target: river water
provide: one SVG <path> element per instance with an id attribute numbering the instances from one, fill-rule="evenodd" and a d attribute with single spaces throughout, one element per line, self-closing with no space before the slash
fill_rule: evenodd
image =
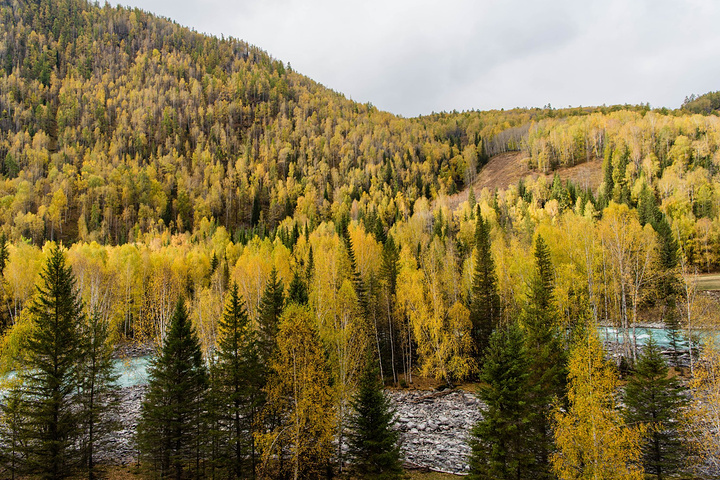
<path id="1" fill-rule="evenodd" d="M 113 363 L 116 371 L 119 375 L 117 384 L 122 388 L 145 384 L 147 383 L 147 370 L 151 356 L 143 356 L 130 358 L 114 359 Z M 12 371 L 4 377 L 0 376 L 0 381 L 5 380 L 12 380 L 15 376 L 15 371 Z M 2 391 L 1 384 L 0 391 Z"/>
<path id="2" fill-rule="evenodd" d="M 151 356 L 115 360 L 116 367 L 120 373 L 119 384 L 123 387 L 138 385 L 147 383 L 147 375 L 146 370 Z M 666 330 L 659 328 L 637 328 L 636 332 L 638 345 L 645 345 L 651 336 L 661 348 L 670 348 L 670 342 Z M 610 327 L 598 327 L 601 340 L 615 341 L 616 337 L 617 329 Z M 621 343 L 623 340 L 621 331 L 617 336 Z M 679 343 L 678 348 L 685 348 L 680 346 L 683 343 Z M 678 342 L 684 342 L 683 337 Z"/>
<path id="3" fill-rule="evenodd" d="M 116 369 L 119 374 L 118 385 L 123 388 L 147 383 L 147 369 L 151 356 L 144 356 L 142 357 L 138 357 L 119 359 L 114 360 L 114 364 Z"/>
<path id="4" fill-rule="evenodd" d="M 121 388 L 145 384 L 147 383 L 147 369 L 151 356 L 138 357 L 115 359 L 114 364 L 119 376 L 118 383 Z M 651 336 L 661 348 L 670 348 L 670 342 L 666 330 L 659 328 L 637 328 L 636 332 L 638 345 L 645 345 Z M 615 341 L 617 338 L 621 343 L 623 340 L 622 332 L 618 332 L 614 327 L 598 327 L 601 340 Z M 684 348 L 684 338 L 681 336 L 679 348 Z M 8 377 L 12 377 L 12 372 Z"/>

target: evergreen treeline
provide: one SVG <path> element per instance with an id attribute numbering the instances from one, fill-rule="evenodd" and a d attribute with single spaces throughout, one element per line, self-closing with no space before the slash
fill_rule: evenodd
<path id="1" fill-rule="evenodd" d="M 49 252 L 33 302 L 27 310 L 34 325 L 24 341 L 17 377 L 2 396 L 8 399 L 0 404 L 0 411 L 4 421 L 0 443 L 2 450 L 2 474 L 16 477 L 30 473 L 49 479 L 67 478 L 72 473 L 81 469 L 89 479 L 94 478 L 94 467 L 98 452 L 105 448 L 114 430 L 119 428 L 113 417 L 118 406 L 116 376 L 111 360 L 112 348 L 109 343 L 107 326 L 94 314 L 86 316 L 83 304 L 76 294 L 75 281 L 71 268 L 66 264 L 64 252 L 53 246 Z"/>

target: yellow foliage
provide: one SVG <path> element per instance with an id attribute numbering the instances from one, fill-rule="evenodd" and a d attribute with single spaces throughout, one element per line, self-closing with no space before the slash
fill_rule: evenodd
<path id="1" fill-rule="evenodd" d="M 276 420 L 276 426 L 272 431 L 259 435 L 258 440 L 262 457 L 260 470 L 262 478 L 277 478 L 286 473 L 297 479 L 318 478 L 332 455 L 334 416 L 329 376 L 325 364 L 324 351 L 314 327 L 315 320 L 307 309 L 292 304 L 285 312 L 280 322 L 276 359 L 272 366 L 272 374 L 266 387 L 267 397 L 266 415 Z"/>
<path id="2" fill-rule="evenodd" d="M 34 286 L 38 278 L 43 259 L 43 254 L 40 250 L 25 242 L 20 242 L 15 245 L 9 245 L 9 257 L 8 262 L 4 270 L 4 275 L 5 279 L 8 283 L 8 289 L 7 296 L 11 299 L 9 310 L 14 323 L 17 322 L 23 309 L 31 297 L 34 291 Z"/>
<path id="3" fill-rule="evenodd" d="M 400 258 L 400 269 L 398 277 L 397 294 L 398 305 L 409 318 L 419 355 L 420 370 L 422 374 L 444 380 L 450 383 L 455 379 L 463 379 L 474 373 L 477 367 L 472 355 L 471 327 L 468 311 L 453 290 L 460 284 L 459 271 L 453 267 L 456 263 L 451 252 L 446 251 L 445 246 L 436 236 L 428 250 L 421 255 L 423 262 L 422 268 L 418 268 L 414 259 L 407 249 L 403 248 Z M 455 271 L 455 278 L 450 277 L 449 270 Z"/>
<path id="4" fill-rule="evenodd" d="M 615 369 L 604 357 L 602 347 L 598 336 L 594 331 L 572 349 L 568 365 L 569 387 L 568 393 L 569 409 L 565 411 L 559 407 L 554 412 L 555 428 L 554 433 L 557 451 L 551 458 L 553 469 L 561 480 L 589 479 L 618 480 L 641 480 L 645 477 L 640 462 L 641 444 L 647 428 L 641 425 L 631 426 L 626 425 L 615 403 L 617 380 Z"/>
<path id="5" fill-rule="evenodd" d="M 25 340 L 29 337 L 35 327 L 35 323 L 26 314 L 27 311 L 23 311 L 23 313 L 18 320 L 0 339 L 0 379 L 14 369 L 16 363 L 21 359 L 25 352 L 23 348 Z M 0 381 L 0 389 L 3 385 Z"/>
<path id="6" fill-rule="evenodd" d="M 245 300 L 250 318 L 257 322 L 262 294 L 273 267 L 277 269 L 279 278 L 283 280 L 283 284 L 287 287 L 292 277 L 290 270 L 290 253 L 286 247 L 279 242 L 274 243 L 268 238 L 261 240 L 257 236 L 245 246 L 236 263 L 231 276 L 238 286 Z"/>
<path id="7" fill-rule="evenodd" d="M 692 393 L 692 399 L 684 413 L 685 431 L 691 449 L 695 455 L 692 459 L 695 467 L 700 474 L 720 471 L 720 347 L 716 340 L 710 339 L 705 345 L 701 356 L 694 369 L 694 374 L 689 386 Z"/>

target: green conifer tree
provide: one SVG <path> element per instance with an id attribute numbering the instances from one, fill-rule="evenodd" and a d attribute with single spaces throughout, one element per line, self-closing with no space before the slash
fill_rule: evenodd
<path id="1" fill-rule="evenodd" d="M 97 312 L 93 312 L 88 318 L 87 322 L 81 326 L 83 354 L 83 361 L 80 365 L 79 371 L 80 377 L 80 393 L 78 398 L 80 406 L 80 425 L 83 434 L 81 443 L 82 463 L 90 480 L 95 479 L 95 455 L 109 447 L 112 433 L 119 428 L 119 424 L 110 417 L 119 404 L 117 380 L 119 376 L 115 371 L 112 359 L 113 348 L 109 340 L 109 324 L 103 320 Z"/>
<path id="2" fill-rule="evenodd" d="M 293 275 L 293 278 L 288 288 L 288 303 L 295 303 L 301 305 L 306 305 L 308 302 L 308 296 L 307 287 L 300 274 L 298 270 L 296 270 Z"/>
<path id="3" fill-rule="evenodd" d="M 658 278 L 657 285 L 657 292 L 662 309 L 663 319 L 673 352 L 673 361 L 677 363 L 677 352 L 682 342 L 680 329 L 679 314 L 677 307 L 677 300 L 680 290 L 681 280 L 678 265 L 679 261 L 678 256 L 679 246 L 666 217 L 660 215 L 658 210 L 657 221 L 652 225 L 658 235 L 660 242 L 660 259 L 661 274 Z"/>
<path id="4" fill-rule="evenodd" d="M 656 476 L 658 480 L 679 474 L 683 466 L 685 452 L 679 429 L 681 424 L 679 416 L 686 401 L 678 381 L 674 378 L 668 378 L 668 368 L 657 344 L 651 339 L 643 350 L 638 360 L 634 374 L 630 378 L 625 390 L 625 415 L 627 424 L 645 424 L 649 426 L 647 438 L 642 450 L 642 458 L 645 472 Z"/>
<path id="5" fill-rule="evenodd" d="M 22 471 L 23 462 L 22 451 L 22 440 L 21 436 L 22 426 L 28 421 L 23 416 L 21 406 L 21 390 L 18 388 L 10 388 L 8 392 L 2 399 L 0 403 L 0 441 L 0 472 L 1 478 L 7 478 L 15 480 Z"/>
<path id="6" fill-rule="evenodd" d="M 398 432 L 392 429 L 392 425 L 395 412 L 388 398 L 383 391 L 383 386 L 376 364 L 369 355 L 366 366 L 360 380 L 358 390 L 352 405 L 355 413 L 350 419 L 349 452 L 352 462 L 351 471 L 359 477 L 365 479 L 395 479 L 404 477 L 398 440 Z"/>
<path id="7" fill-rule="evenodd" d="M 254 434 L 259 414 L 264 403 L 263 387 L 266 374 L 260 360 L 257 333 L 250 327 L 244 303 L 240 296 L 237 285 L 233 283 L 230 289 L 224 313 L 219 325 L 219 336 L 212 376 L 212 392 L 215 410 L 214 414 L 217 418 L 215 434 L 218 438 L 218 464 L 225 469 L 225 478 L 254 478 L 257 459 Z"/>
<path id="8" fill-rule="evenodd" d="M 515 479 L 532 478 L 531 474 L 535 469 L 533 456 L 529 446 L 530 434 L 530 422 L 534 413 L 530 410 L 529 385 L 529 374 L 530 364 L 522 332 L 517 324 L 512 324 L 506 328 L 495 330 L 491 336 L 485 359 L 480 375 L 481 386 L 477 394 L 484 403 L 482 411 L 483 418 L 472 430 L 470 466 L 470 478 L 475 480 L 486 479 Z"/>
<path id="9" fill-rule="evenodd" d="M 214 274 L 217 269 L 219 262 L 216 252 L 213 251 L 213 254 L 211 258 L 211 268 L 209 276 L 210 278 Z"/>
<path id="10" fill-rule="evenodd" d="M 267 282 L 260 302 L 259 317 L 261 350 L 261 354 L 267 366 L 268 365 L 274 352 L 279 322 L 284 306 L 284 288 L 282 280 L 277 276 L 277 271 L 274 267 Z"/>
<path id="11" fill-rule="evenodd" d="M 471 185 L 469 189 L 468 196 L 468 204 L 470 211 L 470 217 L 472 220 L 475 216 L 476 199 L 474 189 L 475 188 Z"/>
<path id="12" fill-rule="evenodd" d="M 488 345 L 490 335 L 499 323 L 501 316 L 501 309 L 500 298 L 497 291 L 497 279 L 491 250 L 490 225 L 484 220 L 478 207 L 476 216 L 477 220 L 475 238 L 477 253 L 473 277 L 473 281 L 470 299 L 470 315 L 473 337 L 475 342 L 478 358 L 482 358 Z"/>
<path id="13" fill-rule="evenodd" d="M 9 257 L 9 254 L 6 235 L 3 233 L 0 237 L 0 273 L 3 273 Z"/>
<path id="14" fill-rule="evenodd" d="M 386 371 L 391 371 L 393 376 L 393 383 L 398 384 L 398 373 L 402 368 L 402 356 L 396 354 L 396 342 L 400 335 L 394 320 L 397 286 L 397 280 L 399 269 L 399 253 L 394 240 L 393 236 L 388 236 L 386 241 L 383 246 L 379 278 L 383 286 L 383 304 L 379 310 L 381 311 L 386 327 L 382 329 L 385 333 L 382 338 L 381 352 L 382 357 L 389 360 L 389 368 L 383 369 Z"/>
<path id="15" fill-rule="evenodd" d="M 199 463 L 204 431 L 203 415 L 207 384 L 207 374 L 203 363 L 199 341 L 188 317 L 184 301 L 179 299 L 170 322 L 168 332 L 159 355 L 152 360 L 148 372 L 148 390 L 142 404 L 141 415 L 137 430 L 137 442 L 142 455 L 148 460 L 153 471 L 163 478 L 170 477 L 181 480 L 187 470 L 199 474 Z"/>
<path id="16" fill-rule="evenodd" d="M 77 393 L 80 386 L 78 368 L 82 361 L 82 349 L 78 328 L 84 321 L 81 302 L 75 291 L 75 280 L 70 267 L 65 262 L 64 253 L 54 245 L 49 252 L 29 313 L 35 325 L 25 345 L 24 363 L 19 370 L 18 396 L 20 400 L 19 410 L 26 421 L 19 431 L 22 454 L 28 471 L 46 479 L 58 479 L 66 477 L 77 464 L 80 432 L 78 426 Z"/>
<path id="17" fill-rule="evenodd" d="M 538 234 L 535 247 L 536 274 L 531 281 L 528 303 L 523 310 L 522 319 L 526 334 L 527 348 L 531 372 L 529 378 L 532 408 L 535 413 L 532 424 L 532 449 L 537 458 L 536 466 L 540 469 L 535 473 L 534 478 L 546 478 L 550 476 L 549 457 L 554 444 L 550 423 L 550 416 L 553 404 L 564 396 L 567 374 L 565 366 L 566 362 L 562 341 L 557 322 L 557 315 L 554 302 L 554 275 L 548 247 L 542 237 Z"/>
<path id="18" fill-rule="evenodd" d="M 645 183 L 642 188 L 638 201 L 638 205 L 637 209 L 638 213 L 638 219 L 641 225 L 644 225 L 648 223 L 654 226 L 661 218 L 661 213 L 657 206 L 657 201 L 651 188 Z"/>

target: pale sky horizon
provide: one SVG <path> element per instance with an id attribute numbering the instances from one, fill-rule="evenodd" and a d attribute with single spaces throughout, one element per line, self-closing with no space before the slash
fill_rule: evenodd
<path id="1" fill-rule="evenodd" d="M 720 2 L 709 0 L 556 0 L 540 2 L 529 0 L 448 0 L 441 2 L 422 0 L 366 0 L 362 2 L 329 0 L 122 0 L 113 2 L 143 9 L 204 33 L 236 37 L 258 47 L 312 79 L 359 102 L 370 102 L 380 109 L 408 117 L 443 111 L 552 106 L 556 107 L 648 103 L 653 107 L 678 108 L 686 96 L 720 90 Z"/>

